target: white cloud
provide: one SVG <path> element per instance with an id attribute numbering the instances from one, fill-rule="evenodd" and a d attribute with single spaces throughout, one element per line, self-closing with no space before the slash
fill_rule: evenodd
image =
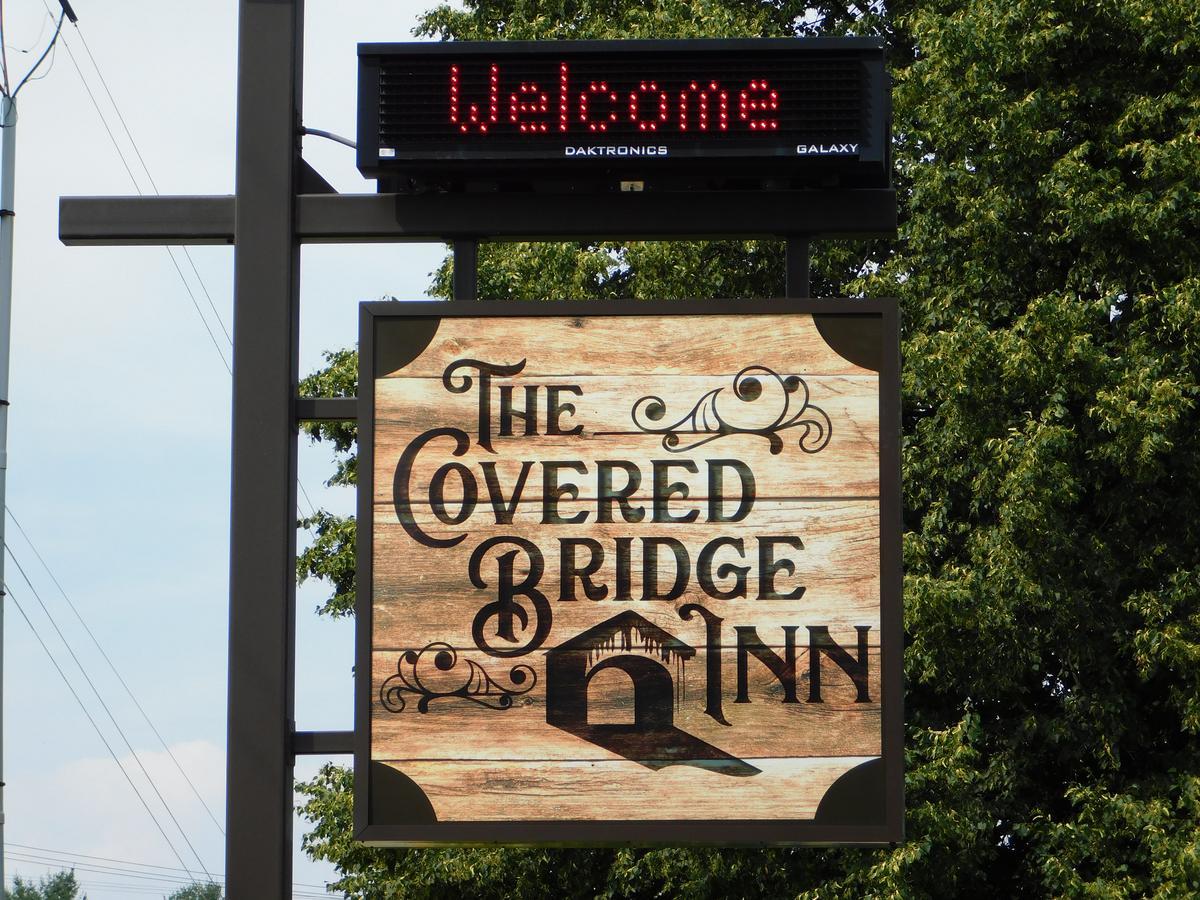
<path id="1" fill-rule="evenodd" d="M 46 857 L 49 850 L 181 869 L 180 864 L 110 756 L 85 756 L 71 761 L 51 771 L 25 779 L 11 772 L 6 790 L 6 841 L 23 847 L 10 846 L 9 853 L 19 857 Z M 139 750 L 139 758 L 210 873 L 222 873 L 223 838 L 165 750 Z M 224 751 L 211 741 L 197 740 L 172 744 L 170 749 L 210 809 L 221 819 L 224 807 Z M 118 757 L 183 859 L 184 866 L 202 879 L 202 869 L 129 753 Z M 80 871 L 76 874 L 92 900 L 123 897 L 122 889 L 103 886 L 123 879 L 128 886 L 150 882 L 115 873 Z M 7 874 L 34 878 L 61 867 L 9 858 Z M 128 868 L 119 863 L 79 860 L 81 866 Z M 89 732 L 86 744 L 94 743 Z"/>
<path id="2" fill-rule="evenodd" d="M 17 772 L 6 787 L 7 879 L 10 885 L 15 875 L 32 881 L 62 869 L 73 868 L 89 900 L 110 900 L 148 893 L 160 897 L 188 882 L 187 868 L 197 880 L 204 880 L 202 869 L 137 765 L 140 760 L 211 875 L 219 881 L 223 876 L 224 839 L 197 797 L 197 792 L 220 823 L 224 821 L 225 751 L 206 739 L 169 744 L 178 767 L 166 750 L 138 750 L 136 761 L 130 753 L 118 754 L 120 764 L 140 791 L 183 860 L 178 860 L 110 756 L 82 756 L 43 774 L 24 778 Z M 309 861 L 299 849 L 303 821 L 294 818 L 294 874 L 297 896 L 320 894 L 322 885 L 336 877 L 331 865 Z M 318 764 L 303 760 L 297 767 L 298 778 L 312 777 Z M 90 730 L 80 738 L 90 745 L 96 741 Z M 196 788 L 195 793 L 178 770 L 180 766 Z"/>

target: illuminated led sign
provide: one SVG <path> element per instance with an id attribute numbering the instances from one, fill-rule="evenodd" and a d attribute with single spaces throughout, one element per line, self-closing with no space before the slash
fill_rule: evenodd
<path id="1" fill-rule="evenodd" d="M 468 102 L 462 93 L 469 77 L 458 64 L 449 65 L 447 114 L 449 123 L 463 134 L 497 132 L 505 123 L 523 134 L 533 136 L 551 131 L 635 134 L 639 132 L 677 133 L 736 130 L 771 131 L 779 130 L 779 93 L 766 78 L 749 80 L 731 101 L 731 90 L 706 74 L 668 89 L 653 77 L 616 89 L 606 79 L 591 80 L 576 94 L 571 81 L 571 64 L 561 60 L 556 84 L 544 86 L 537 81 L 513 79 L 515 89 L 503 97 L 501 64 L 492 62 L 483 78 L 478 102 Z M 555 90 L 553 105 L 548 90 Z"/>
<path id="2" fill-rule="evenodd" d="M 788 176 L 828 186 L 887 186 L 888 96 L 882 45 L 872 38 L 710 41 L 424 43 L 360 45 L 359 167 L 368 177 L 446 179 L 513 175 L 517 171 L 574 177 L 596 170 L 645 170 L 646 174 L 711 172 L 726 177 Z"/>

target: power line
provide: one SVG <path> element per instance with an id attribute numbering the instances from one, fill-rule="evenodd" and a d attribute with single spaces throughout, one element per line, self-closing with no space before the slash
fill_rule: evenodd
<path id="1" fill-rule="evenodd" d="M 23 577 L 86 679 L 133 757 L 202 869 L 207 874 L 207 869 L 182 827 L 125 735 L 123 731 L 55 621 L 21 566 L 13 556 Z M 224 831 L 188 777 L 132 692 L 74 606 L 22 528 L 17 522 L 19 528 L 58 588 L 125 690 L 148 723 L 191 788 L 201 802 L 209 816 L 224 835 Z M 144 173 L 155 195 L 161 195 L 158 187 L 106 80 L 103 75 L 82 31 L 72 17 L 81 42 Z M 64 40 L 68 55 L 101 122 L 132 184 L 139 195 L 145 194 L 109 124 L 69 44 Z M 198 301 L 170 246 L 165 249 L 188 296 L 227 372 L 232 375 L 231 365 L 200 307 Z M 196 279 L 200 286 L 228 344 L 232 348 L 231 336 L 187 247 L 181 247 Z M 18 92 L 59 40 L 65 9 L 57 21 L 54 35 L 48 47 L 18 86 Z M 301 482 L 297 485 L 311 512 L 315 510 L 315 506 Z M 47 14 L 53 21 L 53 15 L 46 5 Z"/>
<path id="2" fill-rule="evenodd" d="M 23 55 L 29 54 L 38 46 L 40 46 L 41 41 L 46 29 L 46 20 L 40 20 L 41 24 L 39 31 L 35 39 L 31 42 L 27 48 L 21 48 L 12 44 L 5 43 L 5 49 L 11 49 Z M 3 5 L 2 0 L 0 0 L 0 9 Z"/>
<path id="3" fill-rule="evenodd" d="M 11 591 L 11 587 L 6 581 L 3 587 L 34 635 L 44 652 L 83 712 L 126 780 L 151 818 L 160 834 L 185 872 L 191 873 L 183 859 L 149 806 L 141 792 L 120 762 L 119 758 L 53 655 L 45 642 L 18 600 Z"/>
<path id="4" fill-rule="evenodd" d="M 82 71 L 68 42 L 64 39 L 63 44 L 90 100 L 130 180 L 139 196 L 145 195 L 139 183 L 106 119 L 86 77 Z M 165 248 L 203 326 L 228 373 L 232 375 L 232 369 L 206 318 L 200 308 L 199 303 L 174 254 L 172 247 L 166 246 Z M 49 16 L 54 17 L 44 0 L 43 4 Z M 76 32 L 82 35 L 76 22 Z M 223 321 L 221 326 L 224 331 Z"/>
<path id="5" fill-rule="evenodd" d="M 162 876 L 114 867 L 80 863 L 32 854 L 8 851 L 9 857 L 14 861 L 53 870 L 69 869 L 74 872 L 88 873 L 102 877 L 126 879 L 120 882 L 100 882 L 90 878 L 80 887 L 101 887 L 120 888 L 124 893 L 137 892 L 160 893 L 165 889 L 176 889 L 197 883 L 196 880 L 178 876 Z M 297 889 L 294 884 L 291 896 L 295 898 L 329 898 L 329 892 L 321 888 L 321 892 Z M 224 886 L 223 879 L 212 879 L 208 883 Z"/>
<path id="6" fill-rule="evenodd" d="M 163 867 L 153 867 L 170 870 L 167 875 L 121 866 L 105 865 L 89 861 L 98 857 L 87 857 L 82 861 L 71 858 L 83 854 L 73 854 L 69 856 L 40 852 L 30 852 L 19 849 L 21 845 L 9 843 L 4 846 L 10 858 L 16 861 L 52 869 L 70 869 L 74 871 L 86 872 L 105 877 L 131 879 L 121 884 L 109 884 L 104 886 L 138 889 L 152 887 L 143 882 L 154 882 L 172 887 L 194 884 L 195 880 L 176 873 L 180 871 Z M 293 897 L 312 898 L 329 896 L 323 885 L 293 883 Z M 210 879 L 211 883 L 223 885 L 223 875 Z M 304 890 L 309 887 L 316 890 Z"/>
<path id="7" fill-rule="evenodd" d="M 208 805 L 131 689 L 84 619 L 75 605 L 9 506 L 5 505 L 5 510 L 41 565 L 96 648 L 181 775 L 218 830 L 224 835 L 225 830 Z"/>
<path id="8" fill-rule="evenodd" d="M 91 51 L 84 34 L 75 22 L 75 30 L 93 67 L 142 168 L 156 196 L 161 194 L 119 107 L 97 62 Z M 205 283 L 196 266 L 187 247 L 182 244 L 180 247 L 188 261 L 194 274 L 227 341 L 232 348 L 232 340 L 223 320 L 214 303 Z"/>
<path id="9" fill-rule="evenodd" d="M 3 21 L 4 13 L 2 0 L 0 0 L 0 93 L 14 102 L 18 94 L 27 83 L 43 79 L 53 67 L 54 56 L 50 56 L 50 67 L 43 73 L 34 77 L 36 73 L 48 56 L 54 52 L 61 32 L 63 22 L 68 16 L 69 4 L 64 0 L 59 0 L 63 10 L 56 23 L 54 32 L 50 40 L 37 59 L 20 80 L 15 89 L 11 88 Z M 15 122 L 0 122 L 0 128 L 10 128 Z M 54 22 L 53 14 L 47 5 L 46 9 L 51 22 Z M 39 42 L 45 24 L 34 43 L 34 47 Z M 75 19 L 72 11 L 70 17 L 74 23 Z M 10 105 L 15 115 L 15 105 Z M 25 53 L 29 51 L 19 51 Z"/>
<path id="10" fill-rule="evenodd" d="M 96 861 L 104 863 L 116 863 L 128 867 L 139 867 L 145 869 L 156 869 L 171 873 L 177 873 L 184 871 L 175 867 L 157 865 L 116 858 L 84 854 L 72 851 L 58 850 L 31 845 L 11 842 L 5 843 L 6 847 L 18 848 L 19 851 L 45 855 L 49 858 L 61 858 L 69 862 L 72 857 L 88 861 Z M 324 889 L 324 885 L 306 883 L 293 882 L 294 887 Z M 224 875 L 217 875 L 213 877 L 219 880 L 223 879 Z"/>
<path id="11" fill-rule="evenodd" d="M 41 55 L 21 80 L 18 84 L 16 88 L 12 90 L 11 97 L 15 100 L 21 89 L 30 79 L 33 74 L 40 66 L 47 56 L 55 46 L 61 33 L 62 24 L 66 17 L 65 10 L 59 17 L 55 31 L 49 43 Z M 7 91 L 7 80 L 5 87 Z M 7 71 L 5 75 L 7 79 Z"/>
<path id="12" fill-rule="evenodd" d="M 159 801 L 162 805 L 205 875 L 210 877 L 207 868 L 153 778 L 147 770 L 90 675 L 29 578 L 24 568 L 6 542 L 4 547 L 58 636 L 114 727 Z"/>
<path id="13" fill-rule="evenodd" d="M 309 507 L 309 515 L 312 516 L 316 514 L 316 509 L 315 505 L 309 496 L 302 482 L 297 479 L 297 486 L 301 494 Z"/>
<path id="14" fill-rule="evenodd" d="M 125 860 L 59 851 L 11 842 L 6 842 L 5 849 L 16 848 L 16 852 L 34 859 L 44 860 L 59 865 L 65 864 L 74 865 L 94 865 L 99 868 L 117 871 L 139 872 L 143 869 L 151 869 L 160 870 L 164 877 L 181 878 L 184 871 L 175 867 L 161 866 Z M 103 863 L 121 863 L 116 866 L 103 865 Z M 152 875 L 156 872 L 143 872 L 142 874 Z"/>
<path id="15" fill-rule="evenodd" d="M 0 74 L 3 80 L 3 90 L 7 94 L 9 83 L 9 77 L 7 59 L 7 46 L 4 41 L 3 26 L 3 0 L 0 0 Z M 39 31 L 38 39 L 40 42 L 41 34 Z"/>
<path id="16" fill-rule="evenodd" d="M 160 191 L 134 137 L 77 21 L 72 19 L 76 32 L 128 141 L 154 194 L 161 197 Z M 130 180 L 140 197 L 145 193 L 135 175 L 100 106 L 67 41 L 63 38 L 63 43 L 74 67 Z M 228 373 L 232 376 L 231 366 L 200 308 L 196 297 L 174 255 L 172 246 L 165 246 L 173 265 Z M 183 252 L 231 350 L 232 339 L 188 248 L 182 245 L 178 248 Z M 298 482 L 299 491 L 309 508 L 309 515 L 315 514 L 316 508 L 303 484 Z M 47 2 L 43 0 L 48 16 L 53 17 Z"/>
<path id="17" fill-rule="evenodd" d="M 78 23 L 74 22 L 76 32 L 97 76 L 154 194 L 161 197 L 160 191 L 134 137 Z M 144 192 L 132 169 L 74 55 L 69 43 L 64 39 L 63 43 L 74 67 L 130 180 L 139 196 L 143 196 Z M 197 300 L 170 246 L 165 246 L 173 265 L 190 298 L 203 325 L 227 372 L 232 376 L 231 366 L 200 308 Z M 231 350 L 232 338 L 187 247 L 182 245 L 178 248 L 183 252 Z M 299 490 L 309 508 L 309 515 L 315 514 L 316 508 L 302 483 L 298 483 Z M 42 0 L 48 16 L 53 17 L 48 5 Z"/>
<path id="18" fill-rule="evenodd" d="M 68 17 L 76 26 L 80 39 L 96 73 L 147 178 L 156 195 L 160 193 L 151 173 L 108 85 L 82 32 L 78 30 L 76 18 L 71 12 L 68 4 L 60 0 L 60 4 L 63 8 L 55 24 L 54 34 L 44 50 L 10 94 L 14 99 L 18 93 L 29 81 L 44 78 L 53 66 L 54 57 L 49 55 L 56 51 L 56 47 L 61 35 L 64 19 Z M 166 811 L 204 872 L 208 873 L 203 861 L 180 824 L 174 813 L 143 764 L 82 662 L 77 655 L 22 566 L 14 555 L 13 560 L 16 564 L 24 580 L 85 679 L 127 748 Z M 14 516 L 14 521 L 77 618 L 121 684 L 166 750 L 168 754 L 204 807 L 209 816 L 223 833 L 225 832 L 186 774 L 147 714 L 122 677 L 70 599 Z M 106 746 L 121 770 L 123 775 L 132 787 L 176 857 L 190 878 L 191 874 L 174 846 L 142 795 L 114 753 L 111 746 L 84 705 L 33 624 L 23 609 L 19 607 L 20 611 L 46 653 Z M 103 113 L 98 102 L 71 49 L 68 44 L 67 50 L 73 66 L 78 74 L 91 101 L 130 179 L 139 195 L 143 192 Z M 195 309 L 227 371 L 232 375 L 231 366 L 199 306 L 197 299 L 170 246 L 167 251 L 173 265 L 190 298 Z M 203 291 L 213 315 L 219 324 L 228 345 L 232 348 L 231 337 L 206 285 L 187 247 L 181 247 L 195 277 Z M 4 93 L 8 93 L 9 85 L 7 63 L 3 40 L 3 6 L 0 0 L 0 59 L 3 63 L 2 69 Z M 50 68 L 34 77 L 47 58 L 50 57 Z M 313 505 L 303 485 L 299 484 L 300 490 L 311 509 Z M 46 10 L 50 20 L 54 22 L 54 17 L 47 5 Z M 11 554 L 11 548 L 4 544 Z M 0 122 L 0 126 L 8 124 Z"/>
<path id="19" fill-rule="evenodd" d="M 117 884 L 111 886 L 124 888 L 129 887 L 139 888 L 152 887 L 140 882 L 155 882 L 172 887 L 185 886 L 196 883 L 193 879 L 175 875 L 160 875 L 115 867 L 88 863 L 78 863 L 38 854 L 28 854 L 9 850 L 7 855 L 15 861 L 55 869 L 69 868 L 75 871 L 88 872 L 102 876 L 135 880 L 131 883 Z M 293 890 L 292 897 L 328 897 L 328 893 L 318 893 L 311 891 Z M 211 883 L 222 885 L 223 879 L 210 879 Z"/>
<path id="20" fill-rule="evenodd" d="M 48 76 L 52 72 L 57 53 L 57 44 L 52 44 L 50 51 L 50 60 L 45 70 L 35 76 L 26 78 L 25 81 L 31 83 L 42 80 Z"/>
<path id="21" fill-rule="evenodd" d="M 115 875 L 123 877 L 180 884 L 192 883 L 192 879 L 182 875 L 162 874 L 84 862 L 75 862 L 41 854 L 25 853 L 8 849 L 11 845 L 6 845 L 6 852 L 9 859 L 57 868 L 63 867 L 105 875 Z"/>

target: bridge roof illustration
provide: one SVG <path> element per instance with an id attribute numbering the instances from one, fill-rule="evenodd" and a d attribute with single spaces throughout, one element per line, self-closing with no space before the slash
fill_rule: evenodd
<path id="1" fill-rule="evenodd" d="M 668 658 L 671 654 L 687 660 L 695 655 L 695 649 L 639 614 L 627 610 L 584 631 L 572 638 L 547 651 L 547 655 L 571 651 L 587 651 L 597 649 L 620 651 L 639 651 Z"/>

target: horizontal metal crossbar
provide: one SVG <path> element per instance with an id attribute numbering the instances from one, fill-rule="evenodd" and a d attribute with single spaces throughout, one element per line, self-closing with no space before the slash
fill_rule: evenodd
<path id="1" fill-rule="evenodd" d="M 234 197 L 230 195 L 210 196 L 96 197 L 60 197 L 60 240 L 69 245 L 233 244 L 234 239 Z"/>
<path id="2" fill-rule="evenodd" d="M 897 220 L 895 191 L 887 189 L 852 190 L 677 192 L 665 204 L 662 192 L 634 192 L 588 195 L 558 193 L 302 194 L 297 197 L 296 238 L 303 243 L 436 241 L 472 238 L 491 240 L 675 239 L 733 237 L 778 237 L 801 234 L 813 237 L 894 236 Z M 171 197 L 64 197 L 60 199 L 60 239 L 67 245 L 212 244 L 235 242 L 233 196 L 175 196 Z"/>
<path id="3" fill-rule="evenodd" d="M 294 755 L 336 755 L 353 753 L 354 747 L 354 731 L 294 731 L 292 737 L 292 750 Z"/>
<path id="4" fill-rule="evenodd" d="M 357 417 L 357 398 L 337 398 L 297 397 L 295 403 L 295 417 L 298 422 L 309 421 L 354 421 Z"/>

